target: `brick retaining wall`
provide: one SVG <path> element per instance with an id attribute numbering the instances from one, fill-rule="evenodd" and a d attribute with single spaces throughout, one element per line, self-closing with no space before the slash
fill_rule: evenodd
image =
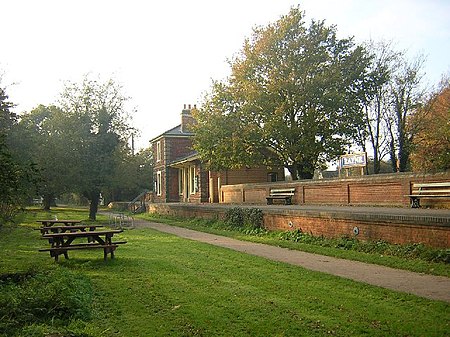
<path id="1" fill-rule="evenodd" d="M 433 247 L 444 248 L 450 248 L 450 221 L 425 217 L 414 217 L 396 216 L 392 215 L 356 214 L 341 212 L 296 212 L 270 211 L 264 213 L 264 226 L 270 230 L 291 230 L 300 229 L 303 233 L 308 233 L 314 236 L 322 236 L 332 238 L 341 237 L 345 236 L 350 237 L 356 236 L 359 240 L 368 241 L 374 241 L 381 240 L 397 244 L 420 243 Z M 355 235 L 354 229 L 357 229 L 357 235 Z"/>
<path id="2" fill-rule="evenodd" d="M 412 210 L 410 215 L 406 215 L 401 212 L 376 212 L 377 208 L 362 210 L 358 208 L 352 209 L 348 207 L 341 208 L 336 207 L 328 209 L 311 208 L 301 209 L 297 206 L 260 206 L 264 215 L 264 226 L 270 230 L 291 230 L 300 229 L 304 232 L 317 236 L 333 237 L 354 236 L 354 228 L 358 229 L 357 239 L 372 241 L 382 240 L 392 243 L 404 244 L 409 243 L 422 243 L 429 246 L 440 248 L 450 248 L 450 215 L 439 216 L 433 215 L 420 215 Z M 199 204 L 165 203 L 163 204 L 149 204 L 149 212 L 153 213 L 190 218 L 195 217 L 209 219 L 222 219 L 227 209 L 237 205 Z M 242 207 L 253 207 L 243 205 Z"/>

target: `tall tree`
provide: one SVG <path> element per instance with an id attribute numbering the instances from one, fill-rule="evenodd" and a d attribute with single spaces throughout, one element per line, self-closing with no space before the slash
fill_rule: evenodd
<path id="1" fill-rule="evenodd" d="M 17 156 L 8 145 L 12 143 L 12 137 L 13 131 L 17 124 L 17 115 L 11 111 L 13 104 L 10 102 L 5 90 L 0 87 L 0 192 L 0 225 L 5 222 L 11 221 L 15 215 L 25 203 L 27 196 L 28 188 L 34 184 L 34 170 L 32 165 L 22 165 L 16 160 Z"/>
<path id="2" fill-rule="evenodd" d="M 18 166 L 12 159 L 11 154 L 6 145 L 6 138 L 4 134 L 0 134 L 0 191 L 1 189 L 0 198 L 0 228 L 3 223 L 10 221 L 18 210 L 21 204 L 20 197 L 17 192 L 20 176 L 18 173 Z"/>
<path id="3" fill-rule="evenodd" d="M 43 198 L 43 205 L 45 210 L 49 210 L 55 198 L 64 192 L 69 191 L 72 183 L 70 172 L 74 165 L 68 166 L 71 161 L 72 152 L 70 147 L 67 146 L 65 127 L 65 115 L 61 109 L 54 105 L 48 106 L 40 105 L 28 113 L 22 114 L 18 126 L 18 130 L 15 142 L 18 146 L 18 150 L 21 154 L 22 160 L 33 162 L 38 170 L 40 178 L 38 188 L 38 192 Z"/>
<path id="4" fill-rule="evenodd" d="M 17 122 L 17 115 L 11 110 L 14 106 L 13 103 L 9 101 L 9 97 L 6 93 L 5 89 L 0 87 L 0 134 L 6 135 Z"/>
<path id="5" fill-rule="evenodd" d="M 376 43 L 373 41 L 369 41 L 367 48 L 373 56 L 370 66 L 370 71 L 366 79 L 365 84 L 363 104 L 363 110 L 364 128 L 359 129 L 357 133 L 356 142 L 362 148 L 364 152 L 372 151 L 373 174 L 380 173 L 381 166 L 381 162 L 389 153 L 389 135 L 386 123 L 386 116 L 391 107 L 391 82 L 396 71 L 403 54 L 394 50 L 392 43 L 384 41 Z"/>
<path id="6" fill-rule="evenodd" d="M 78 176 L 77 188 L 90 202 L 89 218 L 95 220 L 101 192 L 111 183 L 121 150 L 125 146 L 131 129 L 128 124 L 129 117 L 126 112 L 125 103 L 129 99 L 122 94 L 122 88 L 112 80 L 107 81 L 103 83 L 98 80 L 93 80 L 86 76 L 81 84 L 75 83 L 67 83 L 61 95 L 60 104 L 66 116 L 65 121 L 67 125 L 64 135 L 70 143 L 73 167 L 77 170 L 73 174 Z"/>
<path id="7" fill-rule="evenodd" d="M 450 169 L 450 77 L 443 78 L 439 88 L 436 92 L 432 94 L 423 107 L 417 110 L 415 114 L 409 119 L 409 124 L 413 126 L 418 130 L 414 138 L 411 156 L 412 167 L 414 171 L 427 172 L 445 171 Z"/>
<path id="8" fill-rule="evenodd" d="M 391 162 L 395 171 L 403 172 L 409 170 L 409 160 L 412 142 L 417 131 L 413 127 L 408 128 L 408 119 L 420 106 L 423 102 L 424 94 L 424 90 L 421 86 L 421 81 L 423 77 L 422 69 L 424 62 L 424 58 L 420 56 L 411 62 L 403 59 L 394 75 L 393 79 L 390 83 L 391 100 L 392 104 L 391 108 L 386 115 L 387 124 L 390 136 L 390 156 Z"/>
<path id="9" fill-rule="evenodd" d="M 139 194 L 145 190 L 152 190 L 152 183 L 151 178 L 153 175 L 153 161 L 151 149 L 149 148 L 132 155 L 128 150 L 121 157 L 121 159 L 118 163 L 111 183 L 102 193 L 106 201 L 129 201 L 135 198 Z"/>
<path id="10" fill-rule="evenodd" d="M 17 166 L 12 160 L 10 151 L 9 151 L 6 140 L 8 134 L 13 125 L 16 118 L 14 114 L 10 110 L 13 105 L 9 100 L 4 89 L 0 87 L 0 191 L 0 225 L 4 222 L 10 221 L 19 204 L 16 199 L 16 192 L 18 181 Z"/>
<path id="11" fill-rule="evenodd" d="M 303 12 L 297 7 L 274 23 L 262 28 L 255 29 L 252 37 L 246 40 L 240 53 L 231 63 L 232 75 L 224 82 L 214 84 L 202 107 L 196 114 L 198 125 L 196 130 L 195 147 L 202 157 L 217 166 L 242 166 L 257 162 L 269 165 L 283 164 L 290 172 L 293 178 L 312 178 L 315 168 L 319 168 L 328 160 L 333 159 L 343 152 L 343 147 L 358 128 L 355 122 L 359 120 L 362 86 L 370 59 L 363 48 L 355 45 L 351 39 L 337 39 L 335 26 L 327 27 L 323 21 L 312 21 L 309 26 L 305 25 Z M 226 129 L 216 132 L 220 128 Z"/>

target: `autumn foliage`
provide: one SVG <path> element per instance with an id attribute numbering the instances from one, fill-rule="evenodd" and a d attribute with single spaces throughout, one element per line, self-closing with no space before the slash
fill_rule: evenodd
<path id="1" fill-rule="evenodd" d="M 411 156 L 411 162 L 413 171 L 420 172 L 427 172 L 444 171 L 450 169 L 450 81 L 447 80 L 440 90 L 430 98 L 426 105 L 416 113 L 412 120 L 412 124 L 418 126 L 418 130 L 413 142 L 413 152 Z"/>

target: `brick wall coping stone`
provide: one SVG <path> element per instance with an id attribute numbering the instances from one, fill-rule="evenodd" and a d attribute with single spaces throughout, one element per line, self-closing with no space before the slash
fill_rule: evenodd
<path id="1" fill-rule="evenodd" d="M 338 182 L 343 183 L 366 183 L 370 184 L 376 182 L 381 181 L 385 182 L 390 180 L 393 182 L 410 179 L 409 180 L 419 181 L 429 179 L 450 179 L 450 171 L 446 172 L 441 172 L 432 174 L 428 173 L 419 174 L 417 173 L 390 173 L 371 175 L 337 178 L 339 177 L 318 179 L 309 179 L 290 181 L 282 181 L 267 183 L 268 182 L 258 183 L 228 185 L 222 185 L 222 188 L 239 189 L 252 186 L 257 187 L 276 187 L 277 185 L 281 185 L 286 188 L 291 187 L 307 185 L 314 185 L 336 183 Z"/>

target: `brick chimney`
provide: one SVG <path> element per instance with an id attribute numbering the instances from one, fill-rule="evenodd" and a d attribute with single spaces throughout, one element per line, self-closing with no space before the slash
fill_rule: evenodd
<path id="1" fill-rule="evenodd" d="M 183 133 L 187 133 L 192 132 L 192 127 L 190 127 L 196 123 L 196 122 L 194 118 L 191 113 L 192 108 L 190 103 L 187 107 L 185 103 L 181 115 L 181 132 Z M 196 105 L 194 105 L 192 109 L 196 109 Z"/>

